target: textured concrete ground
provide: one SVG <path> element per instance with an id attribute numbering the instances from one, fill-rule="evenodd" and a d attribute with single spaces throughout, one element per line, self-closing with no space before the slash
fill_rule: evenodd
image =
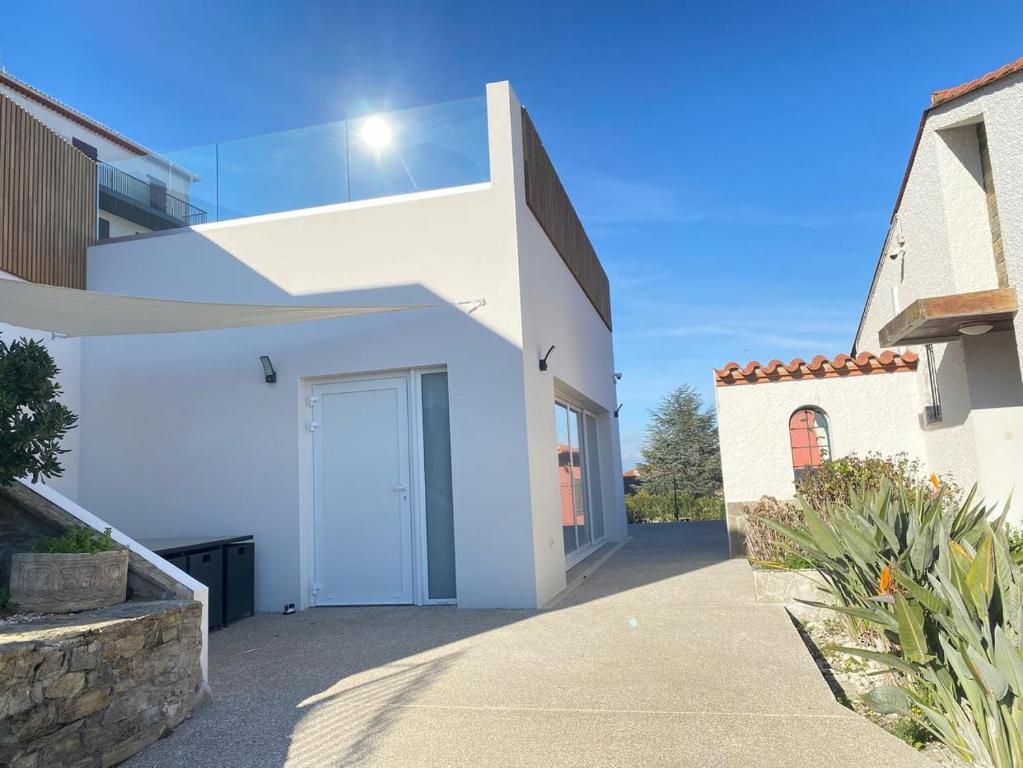
<path id="1" fill-rule="evenodd" d="M 833 768 L 926 768 L 933 765 L 910 748 L 836 703 L 782 607 L 754 604 L 751 575 L 744 561 L 728 560 L 725 528 L 716 522 L 633 527 L 633 538 L 545 611 L 463 611 L 447 608 L 324 608 L 289 616 L 260 615 L 211 635 L 210 664 L 214 700 L 170 736 L 131 760 L 130 767 L 183 765 L 212 766 L 619 766 Z"/>

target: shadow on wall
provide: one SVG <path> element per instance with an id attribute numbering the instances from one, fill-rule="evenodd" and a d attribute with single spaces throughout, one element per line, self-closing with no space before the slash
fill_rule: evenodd
<path id="1" fill-rule="evenodd" d="M 473 467 L 454 479 L 457 533 L 484 548 L 456 558 L 495 559 L 510 551 L 533 552 L 533 539 L 516 520 L 515 511 L 530 507 L 522 383 L 523 349 L 500 333 L 500 322 L 511 310 L 492 294 L 486 307 L 472 315 L 448 307 L 265 327 L 147 336 L 84 339 L 81 501 L 136 538 L 254 534 L 258 553 L 256 596 L 258 610 L 276 610 L 285 603 L 303 604 L 299 553 L 309 552 L 311 531 L 305 463 L 309 440 L 303 387 L 316 378 L 443 365 L 448 366 L 452 463 Z M 280 221 L 248 223 L 225 248 L 194 229 L 111 242 L 89 252 L 90 285 L 100 291 L 203 301 L 305 305 L 439 304 L 483 297 L 479 295 L 440 296 L 421 282 L 313 293 L 309 286 L 340 283 L 350 264 L 353 284 L 366 283 L 367 259 L 385 262 L 381 275 L 423 274 L 419 260 L 443 257 L 436 253 L 398 253 L 394 244 L 381 247 L 380 253 L 352 253 L 319 240 L 311 252 L 298 253 L 303 269 L 288 271 L 286 258 L 259 246 L 262 228 Z M 530 605 L 513 578 L 502 584 L 496 576 L 488 589 L 507 596 L 499 605 Z M 477 274 L 483 287 L 486 256 L 477 251 L 447 272 Z M 259 359 L 268 354 L 279 378 L 275 385 L 266 385 Z M 332 265 L 322 280 L 310 274 L 315 264 Z M 551 495 L 556 498 L 556 477 L 552 464 Z M 474 280 L 452 279 L 456 286 L 474 285 Z M 244 262 L 227 248 L 247 254 Z"/>
<path id="2" fill-rule="evenodd" d="M 939 428 L 963 426 L 973 410 L 1023 407 L 1023 383 L 1014 331 L 998 331 L 975 337 L 964 336 L 960 341 L 947 343 L 937 370 L 937 378 L 942 407 L 942 420 Z"/>

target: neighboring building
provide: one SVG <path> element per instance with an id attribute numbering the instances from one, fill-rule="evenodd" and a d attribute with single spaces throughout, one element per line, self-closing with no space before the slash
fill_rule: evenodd
<path id="1" fill-rule="evenodd" d="M 192 183 L 198 179 L 194 174 L 154 154 L 150 150 L 5 72 L 0 71 L 0 95 L 9 99 L 96 162 L 96 180 L 99 214 L 96 218 L 96 234 L 99 239 L 150 232 L 206 222 L 206 212 L 189 203 L 189 193 Z"/>
<path id="2" fill-rule="evenodd" d="M 210 223 L 106 240 L 88 248 L 85 287 L 93 291 L 163 298 L 248 304 L 435 304 L 482 298 L 487 304 L 472 314 L 450 308 L 198 333 L 49 340 L 56 354 L 78 356 L 62 376 L 81 420 L 62 491 L 135 538 L 255 534 L 257 609 L 278 611 L 284 604 L 455 603 L 464 607 L 534 607 L 544 604 L 566 586 L 566 570 L 608 542 L 625 539 L 608 280 L 525 111 L 507 83 L 496 83 L 478 98 L 189 151 L 188 158 L 215 158 L 213 169 L 175 154 L 158 157 L 131 152 L 80 115 L 72 124 L 94 130 L 98 159 L 104 158 L 100 135 L 129 154 L 110 165 L 198 167 L 188 199 L 213 199 Z M 270 357 L 277 381 L 265 381 L 260 356 Z M 0 268 L 24 277 L 16 258 Z"/>
<path id="3" fill-rule="evenodd" d="M 638 469 L 634 468 L 623 472 L 623 488 L 626 496 L 631 495 L 639 491 L 642 484 L 642 479 Z"/>
<path id="4" fill-rule="evenodd" d="M 1015 287 L 1023 280 L 1023 65 L 1021 59 L 976 80 L 935 94 L 923 115 L 853 345 L 853 358 L 841 354 L 832 361 L 816 357 L 813 363 L 729 365 L 715 373 L 726 500 L 734 531 L 742 533 L 742 504 L 766 495 L 791 497 L 800 466 L 854 452 L 908 453 L 932 472 L 953 477 L 962 487 L 977 483 L 982 497 L 1000 506 L 1016 491 L 1011 518 L 1023 520 L 1023 387 L 1020 347 L 1023 337 Z M 861 351 L 871 349 L 890 350 L 876 355 Z"/>

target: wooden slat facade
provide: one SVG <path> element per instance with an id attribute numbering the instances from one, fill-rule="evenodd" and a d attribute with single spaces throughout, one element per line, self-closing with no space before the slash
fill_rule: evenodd
<path id="1" fill-rule="evenodd" d="M 0 270 L 33 282 L 65 287 L 85 288 L 86 249 L 95 239 L 96 215 L 96 167 L 93 161 L 7 97 L 0 94 Z"/>
<path id="2" fill-rule="evenodd" d="M 530 209 L 567 266 L 609 330 L 612 326 L 609 281 L 583 226 L 525 109 L 522 113 L 526 200 Z"/>

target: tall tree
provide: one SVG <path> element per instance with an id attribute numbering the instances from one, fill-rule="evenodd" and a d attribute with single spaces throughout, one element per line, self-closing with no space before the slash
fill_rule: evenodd
<path id="1" fill-rule="evenodd" d="M 655 493 L 669 493 L 677 486 L 678 493 L 692 496 L 710 496 L 721 488 L 721 468 L 716 417 L 713 410 L 704 406 L 701 396 L 691 385 L 685 383 L 666 395 L 658 407 L 652 411 L 642 452 L 644 463 L 639 466 L 645 489 Z"/>

